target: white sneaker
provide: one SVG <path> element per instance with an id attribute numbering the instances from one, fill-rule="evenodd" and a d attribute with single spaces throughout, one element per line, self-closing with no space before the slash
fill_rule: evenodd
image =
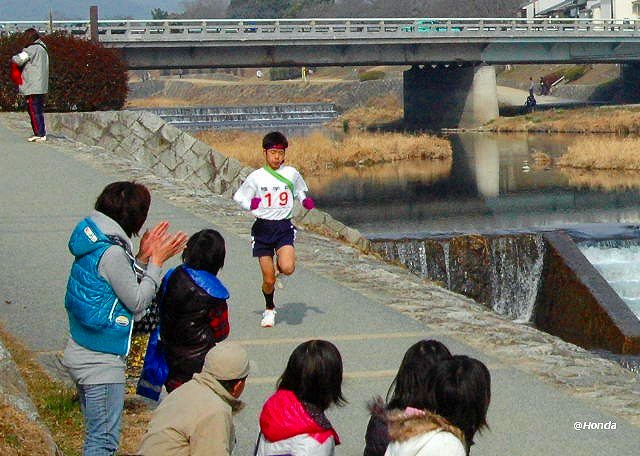
<path id="1" fill-rule="evenodd" d="M 275 317 L 277 312 L 271 309 L 267 309 L 262 313 L 261 327 L 273 327 L 275 324 Z"/>
<path id="2" fill-rule="evenodd" d="M 27 141 L 32 142 L 43 142 L 47 140 L 46 135 L 44 136 L 33 136 L 27 139 Z"/>
<path id="3" fill-rule="evenodd" d="M 28 142 L 34 142 L 37 138 L 38 140 L 39 136 L 34 136 L 36 135 L 32 136 L 28 138 L 27 139 Z"/>

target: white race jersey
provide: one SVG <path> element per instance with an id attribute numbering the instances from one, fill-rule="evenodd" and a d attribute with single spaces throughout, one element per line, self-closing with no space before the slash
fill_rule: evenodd
<path id="1" fill-rule="evenodd" d="M 290 189 L 288 185 L 275 177 L 263 168 L 253 171 L 235 193 L 233 199 L 245 209 L 249 210 L 252 198 L 257 197 L 261 199 L 260 206 L 251 212 L 258 218 L 273 220 L 278 220 L 290 218 L 293 207 L 294 196 L 301 201 L 306 198 L 307 186 L 299 172 L 293 167 L 284 165 L 275 171 L 293 184 L 295 189 Z"/>

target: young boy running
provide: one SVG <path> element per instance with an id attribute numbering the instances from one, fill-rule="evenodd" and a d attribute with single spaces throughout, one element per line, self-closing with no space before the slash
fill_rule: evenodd
<path id="1" fill-rule="evenodd" d="M 314 201 L 306 196 L 307 186 L 299 172 L 294 167 L 283 165 L 288 141 L 281 132 L 270 132 L 263 139 L 262 144 L 266 165 L 252 172 L 232 197 L 245 209 L 250 210 L 257 217 L 251 229 L 253 256 L 258 258 L 263 280 L 262 287 L 266 308 L 262 315 L 261 327 L 274 327 L 276 312 L 274 302 L 274 296 L 276 277 L 276 267 L 279 274 L 290 275 L 295 271 L 295 257 L 294 242 L 296 230 L 291 221 L 294 197 L 299 199 L 305 209 L 310 210 L 315 207 Z M 274 265 L 274 253 L 278 257 Z"/>

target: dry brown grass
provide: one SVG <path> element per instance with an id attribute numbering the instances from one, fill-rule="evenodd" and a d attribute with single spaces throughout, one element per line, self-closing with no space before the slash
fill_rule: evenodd
<path id="1" fill-rule="evenodd" d="M 409 135 L 397 133 L 359 133 L 347 136 L 342 140 L 334 140 L 317 131 L 307 136 L 289 138 L 290 145 L 287 151 L 287 163 L 297 168 L 305 175 L 320 175 L 328 168 L 361 163 L 370 164 L 414 158 L 432 159 L 437 160 L 450 158 L 452 154 L 449 140 L 429 135 Z M 253 133 L 238 131 L 206 131 L 195 134 L 198 138 L 224 154 L 236 158 L 246 165 L 256 168 L 264 165 L 264 156 L 261 150 L 262 135 Z"/>
<path id="2" fill-rule="evenodd" d="M 602 107 L 600 108 L 586 108 L 566 110 L 561 109 L 555 110 L 540 111 L 522 116 L 506 118 L 500 118 L 487 127 L 490 131 L 505 132 L 525 131 L 533 132 L 595 133 L 640 134 L 640 108 L 618 108 Z"/>
<path id="3" fill-rule="evenodd" d="M 397 122 L 403 118 L 403 108 L 398 97 L 390 95 L 376 98 L 368 100 L 366 106 L 354 108 L 346 112 L 333 122 L 337 126 L 347 125 L 351 128 L 356 129 L 360 129 Z"/>
<path id="4" fill-rule="evenodd" d="M 568 184 L 574 188 L 610 191 L 628 190 L 640 188 L 640 172 L 636 171 L 586 170 L 582 169 L 562 168 L 561 171 L 567 178 Z"/>
<path id="5" fill-rule="evenodd" d="M 27 386 L 30 396 L 34 403 L 42 420 L 51 432 L 54 439 L 65 455 L 80 455 L 83 435 L 82 416 L 75 395 L 75 391 L 69 389 L 61 383 L 49 377 L 39 364 L 34 360 L 30 351 L 22 344 L 7 332 L 0 327 L 0 337 L 12 356 Z"/>
<path id="6" fill-rule="evenodd" d="M 627 138 L 603 137 L 601 138 L 581 138 L 567 148 L 567 152 L 558 161 L 558 165 L 562 167 L 589 169 L 598 169 L 603 170 L 607 169 L 620 170 L 640 170 L 640 157 L 638 152 L 640 149 L 640 138 Z"/>
<path id="7" fill-rule="evenodd" d="M 542 169 L 551 167 L 553 165 L 553 161 L 552 157 L 548 154 L 540 151 L 535 151 L 530 154 L 531 159 L 534 169 Z"/>
<path id="8" fill-rule="evenodd" d="M 146 431 L 147 427 L 152 415 L 151 411 L 146 404 L 142 403 L 138 396 L 129 396 L 125 401 L 125 407 L 123 417 L 119 453 L 124 454 L 135 454 L 139 448 L 143 436 Z"/>
<path id="9" fill-rule="evenodd" d="M 139 108 L 174 107 L 179 107 L 190 106 L 189 101 L 184 99 L 165 97 L 151 97 L 147 98 L 128 98 L 124 108 L 133 108 L 131 107 Z"/>
<path id="10" fill-rule="evenodd" d="M 82 451 L 83 435 L 83 420 L 75 390 L 70 389 L 57 380 L 51 378 L 33 358 L 31 352 L 11 335 L 0 327 L 0 337 L 12 356 L 27 386 L 30 395 L 44 423 L 50 430 L 55 441 L 66 456 L 80 455 Z M 14 429 L 13 421 L 18 419 L 10 408 L 0 406 L 0 436 L 2 440 L 0 447 L 0 454 L 40 455 L 44 446 L 32 427 L 23 425 L 21 421 L 16 421 L 20 427 L 19 431 Z M 120 452 L 132 454 L 137 450 L 152 413 L 135 397 L 129 396 L 126 401 L 122 427 Z"/>
<path id="11" fill-rule="evenodd" d="M 0 454 L 6 456 L 48 456 L 50 453 L 46 438 L 43 429 L 35 423 L 30 420 L 22 412 L 2 401 L 0 404 Z"/>

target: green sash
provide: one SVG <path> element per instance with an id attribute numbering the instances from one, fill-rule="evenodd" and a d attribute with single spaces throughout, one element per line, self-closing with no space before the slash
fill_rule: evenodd
<path id="1" fill-rule="evenodd" d="M 273 176 L 273 177 L 287 185 L 291 191 L 294 199 L 296 198 L 295 187 L 293 183 L 289 180 L 273 169 L 267 165 L 266 164 L 263 168 L 263 169 Z"/>

